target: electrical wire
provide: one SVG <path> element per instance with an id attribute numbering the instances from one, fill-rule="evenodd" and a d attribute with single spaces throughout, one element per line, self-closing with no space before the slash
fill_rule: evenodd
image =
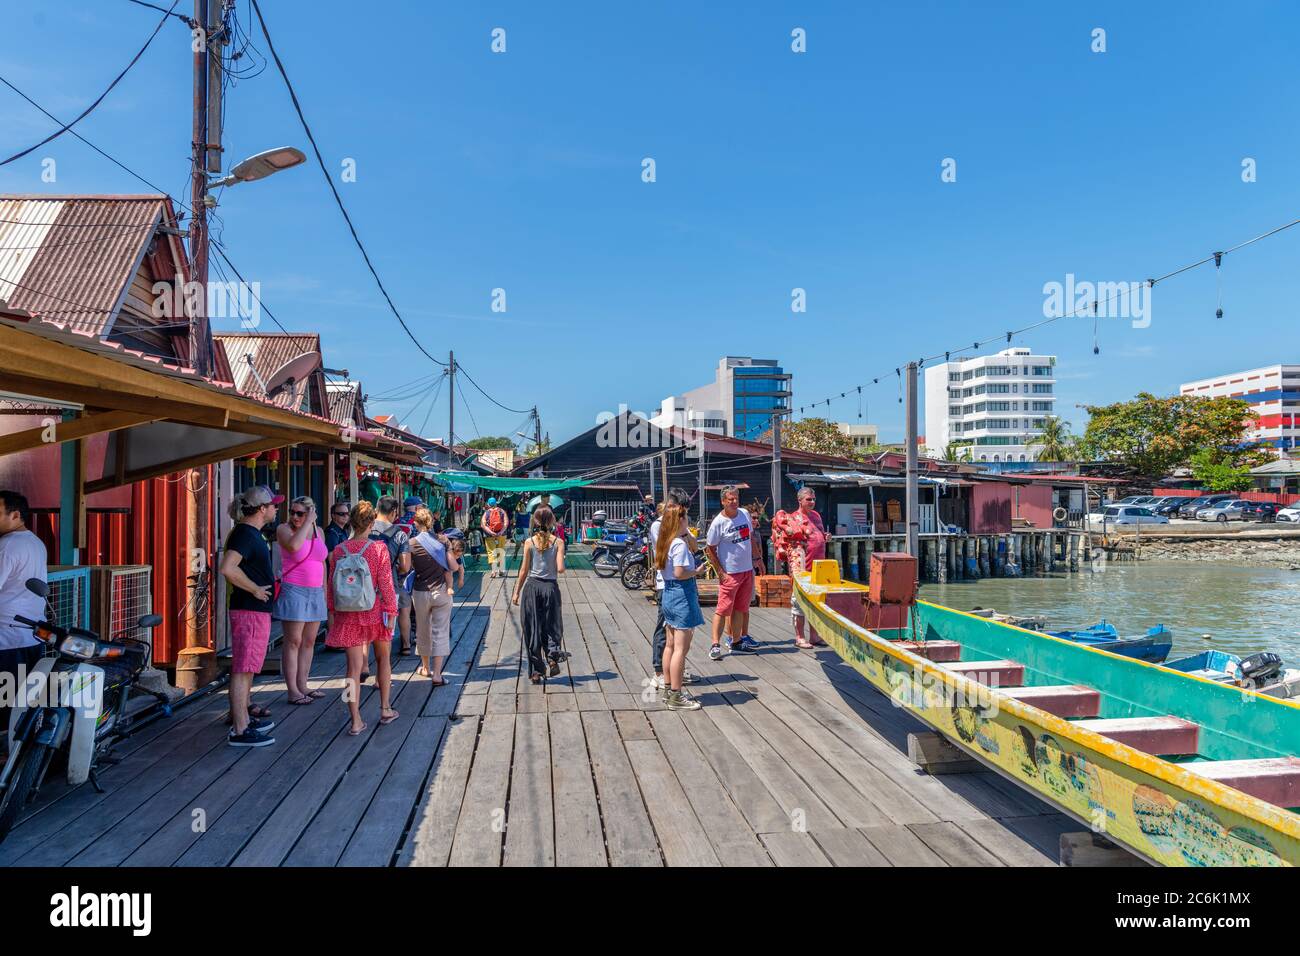
<path id="1" fill-rule="evenodd" d="M 506 411 L 518 414 L 530 414 L 534 409 L 519 409 L 510 407 L 498 401 L 481 388 L 473 378 L 464 368 L 462 364 L 457 362 L 457 371 L 465 376 L 476 389 L 486 398 L 491 402 Z"/>
<path id="2" fill-rule="evenodd" d="M 69 123 L 62 125 L 60 129 L 33 145 L 0 161 L 0 166 L 4 166 L 21 158 L 59 137 L 95 110 L 99 105 L 141 58 L 179 3 L 179 0 L 174 0 L 171 8 L 166 11 L 142 47 L 108 86 L 85 110 Z"/>
<path id="3" fill-rule="evenodd" d="M 1050 316 L 1021 328 L 1007 331 L 976 341 L 972 345 L 949 349 L 917 360 L 920 365 L 943 358 L 946 362 L 951 360 L 951 356 L 974 351 L 996 342 L 1010 342 L 1014 336 L 1023 335 L 1064 319 L 1086 314 L 1090 308 L 1095 319 L 1099 304 L 1107 304 L 1132 294 L 1129 289 L 1115 291 L 1104 299 L 1096 299 L 1081 308 L 1073 309 L 1060 315 Z M 1235 252 L 1294 227 L 1300 224 L 1300 219 L 1293 219 L 1269 231 L 1156 277 L 1144 280 L 1149 290 L 1157 284 L 1209 263 L 1215 263 L 1217 271 L 1223 256 Z M 800 415 L 805 408 L 812 409 L 824 404 L 829 408 L 831 402 L 838 399 L 833 396 L 800 406 Z M 877 385 L 888 375 L 887 371 L 870 378 L 870 384 Z M 844 389 L 838 397 L 845 397 L 850 391 L 866 387 L 868 382 Z M 893 370 L 901 378 L 901 366 L 896 366 Z M 1094 336 L 1094 353 L 1100 353 Z"/>
<path id="4" fill-rule="evenodd" d="M 357 246 L 382 295 L 404 331 L 421 353 L 440 367 L 448 364 L 436 358 L 421 344 L 409 327 L 394 303 L 374 266 L 336 187 L 305 116 L 295 90 L 270 36 L 258 0 L 250 0 L 265 39 L 271 56 L 288 90 L 294 109 L 314 152 L 322 174 Z"/>
<path id="5" fill-rule="evenodd" d="M 466 410 L 469 415 L 475 434 L 475 438 L 482 437 L 474 417 L 472 410 L 464 393 L 464 391 L 458 380 L 455 385 Z"/>

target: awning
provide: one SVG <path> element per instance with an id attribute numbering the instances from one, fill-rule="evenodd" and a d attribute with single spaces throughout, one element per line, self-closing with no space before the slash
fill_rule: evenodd
<path id="1" fill-rule="evenodd" d="M 512 478 L 489 476 L 468 472 L 441 472 L 433 476 L 434 480 L 452 490 L 463 491 L 481 490 L 508 493 L 525 493 L 534 494 L 587 486 L 593 482 L 588 479 L 580 479 Z"/>
<path id="2" fill-rule="evenodd" d="M 883 475 L 858 472 L 818 472 L 814 473 L 791 473 L 787 477 L 793 483 L 849 487 L 890 486 L 905 486 L 906 476 Z M 972 482 L 962 479 L 918 475 L 917 480 L 919 485 L 946 487 L 959 487 L 970 486 Z"/>

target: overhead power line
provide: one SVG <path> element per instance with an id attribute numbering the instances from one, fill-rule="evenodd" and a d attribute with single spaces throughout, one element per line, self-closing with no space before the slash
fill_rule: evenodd
<path id="1" fill-rule="evenodd" d="M 404 331 L 423 355 L 440 366 L 448 364 L 430 354 L 414 335 L 394 303 L 376 269 L 355 227 L 339 193 L 304 114 L 296 92 L 274 45 L 257 0 L 251 1 L 272 58 L 287 88 L 294 108 L 318 162 L 322 174 L 358 248 L 383 297 Z"/>
<path id="2" fill-rule="evenodd" d="M 98 106 L 132 68 L 138 62 L 179 4 L 179 0 L 174 0 L 170 9 L 166 11 L 144 44 L 101 94 L 77 117 L 37 143 L 0 161 L 1 167 L 25 156 L 62 135 L 95 110 Z M 12 84 L 5 83 L 12 88 Z"/>
<path id="3" fill-rule="evenodd" d="M 510 407 L 502 403 L 490 395 L 481 387 L 477 383 L 465 370 L 462 364 L 457 362 L 457 371 L 465 376 L 480 393 L 491 402 L 506 411 L 518 414 L 522 414 L 526 415 L 531 414 L 532 409 L 519 409 Z"/>
<path id="4" fill-rule="evenodd" d="M 1121 289 L 1104 298 L 1094 299 L 1091 304 L 1056 316 L 1050 316 L 1021 328 L 1009 330 L 976 341 L 972 344 L 953 348 L 916 360 L 920 366 L 941 359 L 949 362 L 952 356 L 977 351 L 985 346 L 1004 341 L 1009 344 L 1014 336 L 1022 335 L 1067 318 L 1078 317 L 1098 317 L 1100 305 L 1110 303 L 1133 294 L 1130 289 Z M 1300 224 L 1300 219 L 1293 219 L 1271 230 L 1156 277 L 1143 280 L 1149 289 L 1161 282 L 1213 262 L 1218 269 L 1223 257 L 1278 234 Z M 904 366 L 914 360 L 907 360 L 868 379 L 861 384 L 848 386 L 835 395 L 798 407 L 801 416 L 805 408 L 812 409 L 824 404 L 829 408 L 831 402 L 858 394 L 862 388 L 891 380 L 891 375 L 898 380 L 901 394 L 901 377 Z M 793 413 L 793 406 L 788 410 Z"/>

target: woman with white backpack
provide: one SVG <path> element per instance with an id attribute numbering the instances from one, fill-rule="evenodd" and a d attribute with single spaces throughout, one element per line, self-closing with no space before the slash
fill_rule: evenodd
<path id="1" fill-rule="evenodd" d="M 366 666 L 370 644 L 374 644 L 380 701 L 380 725 L 390 724 L 400 714 L 390 706 L 391 674 L 390 660 L 392 627 L 398 607 L 389 552 L 382 542 L 370 540 L 369 535 L 376 518 L 376 511 L 369 502 L 361 501 L 351 509 L 349 521 L 352 537 L 335 548 L 331 556 L 328 601 L 333 622 L 326 640 L 326 646 L 345 648 L 347 656 L 347 685 L 345 693 L 351 716 L 349 735 L 357 736 L 368 728 L 360 716 L 360 676 Z"/>

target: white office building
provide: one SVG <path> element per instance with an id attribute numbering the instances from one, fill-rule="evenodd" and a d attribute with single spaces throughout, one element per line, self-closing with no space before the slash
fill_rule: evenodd
<path id="1" fill-rule="evenodd" d="M 1046 417 L 1055 415 L 1054 373 L 1055 357 L 1035 355 L 1027 348 L 1010 348 L 993 355 L 942 363 L 925 369 L 925 432 L 927 448 L 942 452 L 951 442 L 960 445 L 959 455 L 975 462 L 1034 461 L 1038 450 L 1032 443 L 1040 433 Z"/>

